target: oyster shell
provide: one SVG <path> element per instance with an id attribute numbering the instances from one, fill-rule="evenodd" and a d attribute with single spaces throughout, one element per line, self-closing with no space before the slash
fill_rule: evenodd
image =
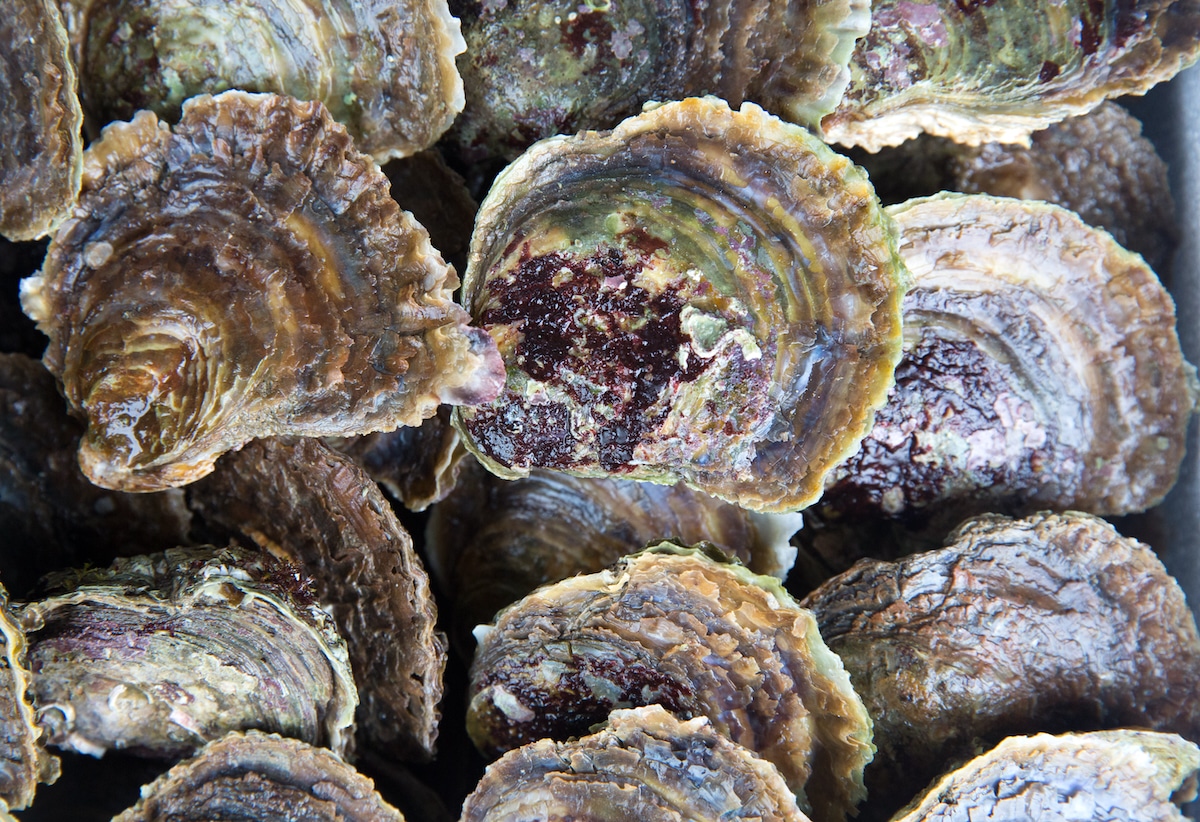
<path id="1" fill-rule="evenodd" d="M 449 299 L 457 279 L 429 244 L 427 234 L 389 197 L 387 180 L 319 104 L 233 92 L 191 99 L 173 132 L 148 113 L 109 128 L 89 149 L 81 205 L 54 237 L 42 273 L 21 283 L 24 309 L 52 339 L 44 361 L 60 379 L 72 408 L 89 419 L 79 459 L 90 480 L 106 487 L 144 491 L 185 484 L 209 472 L 218 455 L 255 437 L 275 434 L 346 435 L 417 424 L 442 402 L 471 402 L 495 396 L 500 369 L 491 340 L 466 325 L 468 316 Z"/>
<path id="2" fill-rule="evenodd" d="M 828 141 L 875 151 L 927 132 L 972 145 L 990 142 L 1028 143 L 1030 133 L 1070 116 L 1084 114 L 1105 100 L 1126 94 L 1141 94 L 1192 64 L 1200 57 L 1200 18 L 1193 0 L 1033 0 L 1021 3 L 995 3 L 990 0 L 877 0 L 872 6 L 872 31 L 857 43 L 851 62 L 851 82 L 837 110 L 823 119 L 821 126 Z"/>
<path id="3" fill-rule="evenodd" d="M 245 549 L 205 547 L 116 560 L 109 569 L 66 573 L 59 578 L 66 591 L 23 606 L 17 614 L 29 637 L 33 691 L 49 744 L 97 756 L 111 749 L 127 749 L 143 755 L 171 757 L 186 754 L 230 730 L 258 728 L 282 733 L 343 752 L 351 742 L 357 694 L 344 643 L 330 618 L 317 604 L 297 567 Z"/>
<path id="4" fill-rule="evenodd" d="M 0 99 L 6 101 L 0 119 L 0 233 L 12 240 L 29 240 L 49 234 L 66 216 L 79 191 L 82 171 L 82 115 L 76 88 L 76 78 L 62 16 L 54 0 L 14 0 L 6 5 L 0 28 Z"/>
<path id="5" fill-rule="evenodd" d="M 865 773 L 869 795 L 882 801 L 874 818 L 886 818 L 916 786 L 932 778 L 952 757 L 969 756 L 980 741 L 991 744 L 1008 734 L 1136 726 L 1172 731 L 1200 741 L 1200 703 L 1195 698 L 1195 683 L 1200 681 L 1200 634 L 1180 588 L 1147 545 L 1120 536 L 1110 524 L 1090 515 L 1042 513 L 1019 521 L 992 514 L 966 523 L 946 548 L 892 562 L 865 561 L 828 582 L 801 602 L 815 614 L 826 643 L 841 659 L 873 719 L 878 753 Z"/>
<path id="6" fill-rule="evenodd" d="M 819 497 L 825 473 L 855 449 L 886 393 L 900 346 L 899 306 L 906 276 L 895 250 L 891 222 L 882 214 L 868 181 L 853 165 L 804 132 L 747 103 L 737 112 L 713 97 L 663 105 L 621 123 L 614 131 L 545 140 L 504 171 L 480 208 L 462 300 L 500 345 L 508 370 L 508 383 L 495 403 L 455 411 L 453 421 L 486 468 L 511 479 L 537 467 L 671 484 L 680 481 L 718 497 L 761 512 L 797 510 Z"/>
<path id="7" fill-rule="evenodd" d="M 604 729 L 570 742 L 539 741 L 511 751 L 491 766 L 464 805 L 461 822 L 537 819 L 568 820 L 636 819 L 640 820 L 735 819 L 808 822 L 775 767 L 718 734 L 704 717 L 682 722 L 657 705 L 612 712 Z"/>
<path id="8" fill-rule="evenodd" d="M 894 822 L 967 822 L 983 818 L 996 819 L 1014 818 L 1082 822 L 1107 822 L 1111 820 L 1162 822 L 1186 819 L 1179 806 L 1196 797 L 1196 784 L 1200 774 L 1200 748 L 1173 734 L 1121 730 L 1057 736 L 1012 737 L 938 781 Z"/>
<path id="9" fill-rule="evenodd" d="M 806 513 L 807 528 L 799 536 L 841 571 L 863 550 L 911 550 L 935 546 L 960 519 L 981 512 L 1023 514 L 1046 508 L 1112 515 L 1141 511 L 1160 502 L 1177 478 L 1197 394 L 1195 369 L 1182 358 L 1172 300 L 1143 260 L 1119 247 L 1106 233 L 1086 226 L 1074 214 L 1052 205 L 974 195 L 942 195 L 888 208 L 903 233 L 901 251 L 915 282 L 904 301 L 905 347 L 893 391 L 860 449 L 833 472 L 823 499 Z"/>
<path id="10" fill-rule="evenodd" d="M 662 543 L 599 573 L 574 577 L 540 589 L 498 614 L 495 625 L 477 629 L 479 644 L 472 667 L 467 729 L 480 750 L 491 755 L 546 736 L 561 739 L 581 732 L 616 708 L 658 704 L 683 717 L 707 716 L 715 730 L 773 763 L 815 820 L 842 820 L 864 797 L 862 774 L 873 753 L 871 722 L 837 657 L 826 648 L 811 614 L 799 608 L 775 578 L 757 575 L 741 566 L 716 561 L 698 550 Z"/>
<path id="11" fill-rule="evenodd" d="M 432 146 L 463 108 L 463 87 L 454 59 L 465 47 L 458 23 L 442 0 L 62 0 L 79 66 L 80 91 L 88 118 L 98 127 L 148 108 L 165 121 L 177 121 L 184 101 L 196 95 L 234 90 L 271 92 L 323 103 L 334 119 L 346 126 L 358 148 L 382 162 Z"/>
<path id="12" fill-rule="evenodd" d="M 560 472 L 535 470 L 526 478 L 513 481 L 498 479 L 472 459 L 466 461 L 458 484 L 446 499 L 432 508 L 424 542 L 434 576 L 452 604 L 456 639 L 544 583 L 556 582 L 579 573 L 595 573 L 647 545 L 669 537 L 685 545 L 708 541 L 759 573 L 785 578 L 797 551 L 787 540 L 801 525 L 800 514 L 755 514 L 682 485 L 667 486 L 605 478 L 578 478 Z"/>
<path id="13" fill-rule="evenodd" d="M 205 746 L 192 758 L 179 764 L 143 789 L 138 803 L 114 818 L 114 822 L 149 822 L 168 819 L 180 822 L 220 819 L 270 819 L 283 817 L 300 822 L 313 822 L 337 819 L 346 822 L 404 822 L 404 817 L 375 791 L 373 783 L 330 751 L 274 735 L 252 731 L 245 733 L 231 733 Z"/>
<path id="14" fill-rule="evenodd" d="M 255 441 L 219 460 L 216 472 L 188 489 L 191 502 L 211 527 L 219 527 L 301 567 L 311 577 L 318 601 L 331 613 L 347 643 L 360 697 L 360 735 L 392 756 L 408 759 L 428 759 L 434 752 L 446 655 L 446 640 L 436 629 L 437 614 L 426 573 L 406 533 L 377 486 L 348 458 L 311 439 L 275 438 Z"/>

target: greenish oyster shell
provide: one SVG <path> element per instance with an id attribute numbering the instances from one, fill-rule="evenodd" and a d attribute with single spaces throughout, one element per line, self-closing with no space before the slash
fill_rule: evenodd
<path id="1" fill-rule="evenodd" d="M 0 100 L 4 101 L 0 114 L 0 234 L 16 242 L 49 235 L 68 214 L 80 189 L 83 162 L 82 113 L 76 87 L 76 72 L 69 53 L 67 32 L 60 12 L 54 0 L 15 0 L 5 4 L 0 30 Z"/>
<path id="2" fill-rule="evenodd" d="M 1070 820 L 1074 822 L 1151 822 L 1169 822 L 1187 819 L 1180 806 L 1196 797 L 1196 787 L 1200 774 L 1200 747 L 1173 734 L 1128 730 L 1118 730 L 1056 736 L 1046 734 L 1010 738 L 940 779 L 902 814 L 895 817 L 895 822 L 968 822 L 979 819 L 1009 819 Z"/>
<path id="3" fill-rule="evenodd" d="M 463 86 L 454 59 L 465 47 L 460 28 L 444 0 L 88 0 L 62 0 L 78 63 L 82 101 L 88 118 L 98 128 L 114 120 L 126 120 L 144 108 L 171 122 L 178 120 L 183 101 L 200 94 L 216 94 L 230 89 L 275 93 L 324 104 L 334 119 L 345 125 L 359 148 L 382 162 L 432 146 L 464 106 Z"/>
<path id="4" fill-rule="evenodd" d="M 707 716 L 715 730 L 774 764 L 814 820 L 841 821 L 865 797 L 862 772 L 873 756 L 872 723 L 839 658 L 825 646 L 812 613 L 800 608 L 776 578 L 757 575 L 744 567 L 710 558 L 704 551 L 663 542 L 596 574 L 578 576 L 541 588 L 498 614 L 494 625 L 476 630 L 479 645 L 471 669 L 467 729 L 479 749 L 489 756 L 544 737 L 562 739 L 580 733 L 618 708 L 657 704 L 685 718 Z"/>
<path id="5" fill-rule="evenodd" d="M 540 740 L 512 751 L 491 765 L 463 806 L 462 822 L 497 822 L 533 819 L 551 822 L 633 819 L 655 822 L 674 820 L 743 820 L 759 822 L 809 822 L 775 767 L 715 732 L 706 719 L 680 720 L 658 706 L 614 711 L 605 726 L 586 736 L 566 742 Z"/>
<path id="6" fill-rule="evenodd" d="M 286 434 L 317 436 L 358 434 L 418 424 L 444 402 L 470 402 L 495 397 L 503 372 L 494 344 L 451 298 L 459 278 L 430 244 L 428 233 L 390 198 L 388 180 L 319 103 L 302 103 L 287 97 L 233 91 L 190 99 L 173 131 L 145 111 L 131 122 L 111 124 L 87 152 L 80 205 L 53 237 L 42 272 L 21 282 L 23 309 L 51 339 L 43 361 L 60 380 L 72 411 L 88 420 L 79 463 L 92 482 L 111 489 L 145 491 L 186 484 L 210 472 L 216 457 L 257 437 Z"/>
<path id="7" fill-rule="evenodd" d="M 893 228 L 861 171 L 802 130 L 747 104 L 737 112 L 715 98 L 695 98 L 653 108 L 610 131 L 547 139 L 534 147 L 499 176 L 479 212 L 462 296 L 475 318 L 498 342 L 509 375 L 503 392 L 493 403 L 455 411 L 453 419 L 468 446 L 491 471 L 511 479 L 538 468 L 672 484 L 678 481 L 756 511 L 795 511 L 819 497 L 826 472 L 855 450 L 884 399 L 900 349 L 900 302 L 908 277 L 896 250 Z"/>
<path id="8" fill-rule="evenodd" d="M 29 636 L 33 691 L 49 744 L 97 756 L 109 750 L 126 749 L 146 756 L 182 756 L 231 730 L 256 728 L 280 733 L 343 752 L 350 746 L 358 697 L 345 645 L 330 616 L 319 607 L 299 567 L 252 550 L 202 547 L 116 560 L 110 568 L 65 573 L 57 579 L 66 591 L 22 606 L 17 616 Z"/>
<path id="9" fill-rule="evenodd" d="M 461 0 L 454 8 L 462 19 L 467 48 L 459 63 L 466 84 L 466 106 L 449 136 L 469 160 L 498 154 L 510 160 L 538 139 L 585 129 L 608 128 L 639 112 L 644 102 L 713 94 L 736 106 L 749 99 L 796 123 L 813 126 L 835 108 L 850 80 L 848 65 L 856 40 L 870 28 L 870 3 L 863 0 L 772 0 L 765 2 L 655 0 L 630 2 L 559 0 Z"/>
<path id="10" fill-rule="evenodd" d="M 996 3 L 991 0 L 883 0 L 872 5 L 872 31 L 858 42 L 851 64 L 852 81 L 837 110 L 823 119 L 821 128 L 828 141 L 875 151 L 927 132 L 973 145 L 994 141 L 1028 143 L 1030 133 L 1070 116 L 1083 114 L 1107 99 L 1126 94 L 1141 94 L 1195 62 L 1200 55 L 1200 5 L 1194 0 L 1041 0 Z"/>
<path id="11" fill-rule="evenodd" d="M 233 732 L 205 746 L 190 759 L 180 763 L 141 790 L 141 797 L 135 805 L 114 818 L 114 822 L 149 822 L 168 819 L 177 822 L 209 822 L 213 820 L 262 820 L 286 818 L 295 822 L 404 822 L 404 816 L 382 798 L 371 781 L 331 751 L 272 734 L 250 731 L 245 733 Z"/>

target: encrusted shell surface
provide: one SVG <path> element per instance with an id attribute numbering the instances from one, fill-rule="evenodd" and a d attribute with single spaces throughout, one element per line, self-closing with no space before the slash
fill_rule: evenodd
<path id="1" fill-rule="evenodd" d="M 494 625 L 476 630 L 480 642 L 472 667 L 467 729 L 482 752 L 494 754 L 546 736 L 561 739 L 582 732 L 617 708 L 656 704 L 685 717 L 707 716 L 715 730 L 774 764 L 815 820 L 842 820 L 865 796 L 861 774 L 874 753 L 870 719 L 839 660 L 824 644 L 812 614 L 800 608 L 774 578 L 757 575 L 741 566 L 713 560 L 700 551 L 665 543 L 627 558 L 601 573 L 577 576 L 539 589 L 499 614 Z"/>
<path id="2" fill-rule="evenodd" d="M 145 491 L 185 484 L 207 474 L 218 455 L 255 437 L 277 434 L 348 435 L 417 424 L 443 402 L 471 402 L 495 396 L 501 372 L 494 345 L 450 299 L 458 278 L 429 244 L 428 235 L 388 195 L 388 181 L 319 104 L 233 91 L 189 100 L 180 123 L 171 131 L 148 112 L 109 128 L 88 151 L 81 204 L 53 238 L 42 273 L 22 283 L 23 305 L 52 340 L 43 361 L 61 379 L 69 404 L 90 423 L 80 450 L 80 463 L 91 480 L 106 487 Z"/>
<path id="3" fill-rule="evenodd" d="M 756 511 L 798 510 L 819 497 L 826 472 L 856 449 L 886 393 L 900 349 L 900 300 L 907 278 L 892 233 L 864 174 L 811 136 L 747 103 L 738 112 L 712 97 L 657 106 L 607 132 L 548 139 L 503 171 L 480 209 L 462 300 L 499 344 L 509 375 L 504 391 L 492 404 L 455 411 L 454 420 L 469 447 L 491 471 L 512 479 L 536 467 L 673 484 L 679 481 Z"/>
<path id="4" fill-rule="evenodd" d="M 653 821 L 711 819 L 774 822 L 808 822 L 776 768 L 715 732 L 704 717 L 683 722 L 658 706 L 614 711 L 603 729 L 569 742 L 538 741 L 509 752 L 490 767 L 464 805 L 461 822 L 497 822 L 535 819 L 551 822 L 633 819 Z"/>
<path id="5" fill-rule="evenodd" d="M 5 101 L 0 113 L 0 232 L 11 240 L 28 240 L 47 235 L 66 217 L 79 191 L 82 169 L 82 115 L 76 88 L 75 68 L 70 58 L 66 28 L 55 0 L 15 0 L 6 4 L 0 27 L 0 100 Z"/>
<path id="6" fill-rule="evenodd" d="M 445 0 L 112 0 L 62 0 L 79 64 L 81 95 L 87 115 L 97 128 L 146 109 L 174 123 L 186 98 L 233 89 L 276 93 L 324 104 L 334 119 L 346 126 L 359 148 L 381 162 L 430 147 L 464 107 L 463 86 L 454 61 L 465 47 L 458 21 L 450 13 Z"/>

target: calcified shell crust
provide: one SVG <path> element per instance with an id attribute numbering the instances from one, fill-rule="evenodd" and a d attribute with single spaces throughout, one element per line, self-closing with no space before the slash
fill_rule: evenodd
<path id="1" fill-rule="evenodd" d="M 888 221 L 863 173 L 811 136 L 747 103 L 737 112 L 713 97 L 657 106 L 608 132 L 549 139 L 532 148 L 499 176 L 479 212 L 464 289 L 464 302 L 499 343 L 509 374 L 500 399 L 475 409 L 456 409 L 454 420 L 468 446 L 490 470 L 512 479 L 537 467 L 671 484 L 679 481 L 756 511 L 796 510 L 818 498 L 826 472 L 855 449 L 885 395 L 900 348 L 900 302 L 905 276 Z"/>
<path id="2" fill-rule="evenodd" d="M 298 564 L 311 579 L 320 604 L 332 614 L 347 642 L 360 696 L 360 734 L 391 757 L 427 760 L 434 752 L 446 655 L 446 640 L 436 629 L 437 614 L 426 573 L 408 535 L 377 486 L 356 464 L 316 440 L 276 438 L 256 441 L 221 459 L 214 474 L 189 488 L 189 498 L 208 523 Z"/>
<path id="3" fill-rule="evenodd" d="M 579 478 L 561 472 L 534 470 L 529 477 L 513 481 L 499 479 L 470 458 L 464 467 L 458 484 L 445 500 L 433 507 L 426 532 L 426 549 L 433 573 L 453 604 L 456 640 L 478 624 L 492 620 L 498 611 L 542 585 L 578 574 L 597 572 L 651 543 L 669 537 L 684 544 L 711 542 L 755 571 L 784 579 L 797 553 L 788 540 L 801 526 L 801 514 L 756 514 L 681 485 L 668 486 L 606 478 Z"/>
<path id="4" fill-rule="evenodd" d="M 127 490 L 150 490 L 186 484 L 209 472 L 217 456 L 256 437 L 275 434 L 346 435 L 418 424 L 442 402 L 470 402 L 494 397 L 500 377 L 494 346 L 450 299 L 458 278 L 429 244 L 428 235 L 389 197 L 387 180 L 320 105 L 276 96 L 227 93 L 190 99 L 173 133 L 148 112 L 110 128 L 88 149 L 81 205 L 53 238 L 42 273 L 22 283 L 23 306 L 52 340 L 43 361 L 62 381 L 68 401 L 90 424 L 79 453 L 83 470 L 96 484 Z"/>
<path id="5" fill-rule="evenodd" d="M 114 749 L 129 749 L 144 755 L 169 757 L 186 754 L 229 731 L 255 728 L 278 732 L 343 752 L 350 743 L 358 698 L 345 646 L 330 616 L 318 607 L 298 567 L 245 549 L 201 547 L 115 561 L 110 569 L 66 573 L 60 578 L 67 591 L 22 607 L 19 617 L 30 638 L 30 664 L 37 672 L 32 687 L 50 744 L 97 756 Z"/>
<path id="6" fill-rule="evenodd" d="M 76 89 L 76 79 L 62 17 L 55 0 L 14 0 L 6 5 L 0 27 L 0 98 L 5 102 L 0 114 L 0 212 L 0 233 L 12 240 L 28 240 L 47 235 L 65 218 L 79 191 L 82 166 L 82 115 Z"/>
<path id="7" fill-rule="evenodd" d="M 283 816 L 296 822 L 325 822 L 336 819 L 346 822 L 404 822 L 404 817 L 375 791 L 374 783 L 329 751 L 267 733 L 232 733 L 206 746 L 192 758 L 181 763 L 144 788 L 137 804 L 114 818 L 114 822 L 153 822 L 170 819 L 179 822 L 198 822 L 219 819 L 274 819 Z"/>
<path id="8" fill-rule="evenodd" d="M 25 633 L 15 620 L 9 608 L 7 592 L 0 585 L 0 723 L 0 818 L 9 819 L 6 810 L 23 810 L 33 801 L 37 783 L 53 783 L 59 777 L 59 760 L 44 751 L 43 730 L 38 725 L 32 700 L 31 685 L 32 674 L 26 661 L 27 645 Z"/>
<path id="9" fill-rule="evenodd" d="M 79 66 L 81 93 L 86 114 L 98 127 L 146 108 L 170 122 L 178 119 L 182 102 L 193 96 L 232 89 L 283 94 L 325 104 L 333 118 L 347 127 L 358 148 L 382 162 L 430 147 L 449 126 L 464 104 L 463 87 L 454 59 L 466 48 L 457 21 L 443 0 L 87 0 L 63 0 Z"/>
<path id="10" fill-rule="evenodd" d="M 1172 734 L 1119 730 L 1058 736 L 1012 737 L 939 780 L 894 822 L 966 822 L 979 819 L 1061 819 L 1076 822 L 1167 822 L 1186 819 L 1179 806 L 1195 797 L 1200 768 L 1200 748 Z"/>
<path id="11" fill-rule="evenodd" d="M 822 636 L 843 661 L 874 722 L 878 754 L 865 775 L 870 795 L 897 805 L 918 785 L 931 778 L 952 758 L 970 754 L 978 740 L 994 742 L 1008 734 L 1045 730 L 1062 731 L 1129 725 L 1175 731 L 1200 741 L 1200 705 L 1194 695 L 1200 677 L 1200 634 L 1181 590 L 1148 546 L 1122 536 L 1097 516 L 1043 513 L 1023 520 L 988 515 L 963 525 L 946 548 L 892 562 L 865 561 L 820 587 L 801 602 L 816 614 Z"/>
<path id="12" fill-rule="evenodd" d="M 1028 143 L 1030 133 L 1070 116 L 1083 114 L 1107 99 L 1126 94 L 1141 94 L 1195 62 L 1200 53 L 1200 9 L 1195 0 L 1064 0 L 1030 0 L 996 3 L 986 0 L 885 0 L 872 5 L 872 32 L 858 42 L 851 64 L 852 82 L 837 110 L 821 122 L 826 140 L 876 151 L 926 132 L 974 145 L 993 141 Z"/>
<path id="13" fill-rule="evenodd" d="M 775 578 L 757 575 L 741 566 L 717 561 L 696 550 L 665 543 L 623 560 L 601 573 L 578 576 L 540 589 L 499 614 L 494 625 L 476 631 L 480 641 L 472 667 L 467 729 L 479 749 L 491 755 L 546 736 L 561 739 L 582 732 L 616 708 L 657 704 L 684 717 L 707 716 L 715 730 L 774 764 L 815 820 L 841 820 L 865 797 L 861 774 L 873 755 L 871 722 L 839 659 L 825 647 L 812 614 L 799 608 Z"/>
<path id="14" fill-rule="evenodd" d="M 808 822 L 776 768 L 715 732 L 705 718 L 682 721 L 658 706 L 614 711 L 605 726 L 592 735 L 562 743 L 546 739 L 513 750 L 492 765 L 464 805 L 461 822 L 497 822 L 535 818 L 547 822 L 631 819 L 660 821 L 709 819 Z"/>
<path id="15" fill-rule="evenodd" d="M 893 391 L 860 450 L 835 470 L 824 498 L 814 508 L 811 522 L 852 531 L 843 541 L 853 544 L 856 527 L 869 518 L 889 519 L 914 531 L 915 545 L 935 543 L 961 519 L 980 512 L 1028 513 L 1044 508 L 1112 515 L 1141 511 L 1158 503 L 1176 481 L 1197 393 L 1195 369 L 1182 358 L 1172 300 L 1146 262 L 1064 209 L 1045 204 L 973 195 L 943 195 L 888 208 L 902 232 L 901 252 L 914 278 L 904 302 L 905 346 Z"/>

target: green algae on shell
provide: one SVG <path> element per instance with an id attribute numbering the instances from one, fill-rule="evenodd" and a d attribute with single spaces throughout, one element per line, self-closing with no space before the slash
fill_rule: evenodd
<path id="1" fill-rule="evenodd" d="M 810 135 L 746 103 L 738 112 L 712 97 L 659 105 L 609 131 L 551 138 L 532 148 L 498 177 L 479 212 L 462 297 L 479 324 L 498 341 L 508 372 L 508 382 L 497 401 L 453 415 L 467 445 L 490 470 L 512 479 L 536 467 L 673 484 L 678 481 L 756 511 L 796 511 L 819 497 L 826 472 L 858 447 L 887 391 L 900 349 L 900 300 L 908 278 L 895 246 L 894 230 L 863 173 Z"/>

